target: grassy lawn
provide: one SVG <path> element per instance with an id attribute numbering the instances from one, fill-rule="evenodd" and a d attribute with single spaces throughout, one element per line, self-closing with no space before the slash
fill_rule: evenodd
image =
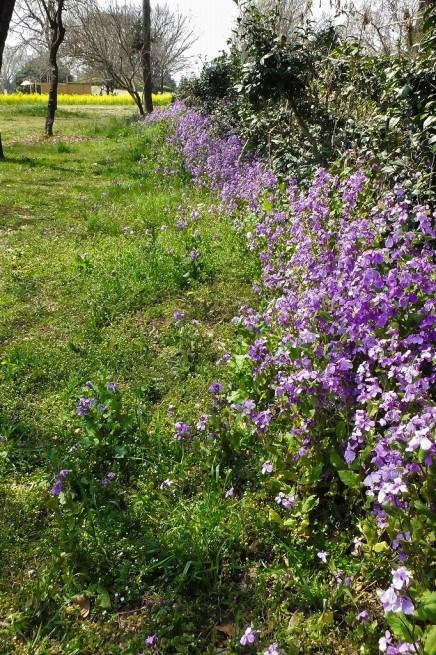
<path id="1" fill-rule="evenodd" d="M 143 438 L 170 432 L 176 418 L 167 418 L 168 405 L 176 405 L 188 416 L 197 414 L 231 332 L 230 319 L 249 295 L 255 267 L 227 220 L 215 210 L 210 197 L 192 187 L 165 143 L 165 127 L 138 128 L 129 107 L 60 108 L 53 140 L 43 139 L 43 108 L 5 106 L 0 109 L 0 124 L 7 160 L 0 165 L 0 433 L 3 437 L 0 465 L 0 556 L 3 564 L 0 585 L 0 653 L 82 653 L 121 652 L 117 645 L 133 635 L 131 626 L 148 618 L 149 611 L 134 609 L 144 606 L 144 597 L 160 598 L 154 584 L 169 581 L 178 594 L 185 582 L 203 587 L 218 575 L 221 559 L 216 531 L 221 520 L 222 488 L 216 508 L 213 494 L 203 495 L 200 471 L 194 472 L 171 443 L 155 437 L 150 457 L 139 447 L 133 469 L 137 480 L 130 490 L 135 502 L 121 522 L 111 513 L 100 533 L 90 550 L 107 547 L 106 557 L 118 560 L 117 584 L 108 582 L 108 573 L 88 562 L 80 573 L 55 544 L 59 529 L 53 525 L 54 509 L 49 491 L 57 466 L 83 429 L 74 406 L 87 380 L 117 380 L 126 407 L 141 407 L 142 418 L 139 431 Z M 148 490 L 169 475 L 169 468 L 188 484 L 188 468 L 195 488 L 174 507 L 160 499 L 153 536 L 146 519 L 150 511 Z M 70 598 L 85 588 L 91 589 L 93 623 L 80 621 Z M 198 652 L 183 635 L 191 630 L 175 626 L 176 641 L 164 652 Z M 175 327 L 175 311 L 186 313 L 183 329 Z M 161 519 L 168 525 L 165 538 L 157 539 Z M 101 599 L 110 593 L 113 615 Z M 197 261 L 188 256 L 195 246 L 202 254 Z M 197 544 L 192 545 L 192 527 L 200 530 Z M 159 173 L 165 166 L 175 173 L 165 177 Z M 189 222 L 187 229 L 175 226 L 180 219 Z M 118 531 L 130 531 L 128 539 L 122 540 Z M 114 543 L 103 545 L 109 531 Z M 199 630 L 210 637 L 210 626 Z M 151 543 L 142 544 L 148 530 Z"/>

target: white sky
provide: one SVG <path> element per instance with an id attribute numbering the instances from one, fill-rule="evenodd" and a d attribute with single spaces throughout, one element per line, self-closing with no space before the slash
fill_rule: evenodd
<path id="1" fill-rule="evenodd" d="M 232 28 L 238 15 L 238 10 L 237 6 L 233 0 L 162 0 L 173 10 L 178 8 L 184 14 L 189 16 L 198 35 L 198 40 L 191 50 L 195 56 L 195 60 L 207 58 L 210 61 L 219 54 L 221 50 L 226 49 L 226 42 L 231 35 Z"/>

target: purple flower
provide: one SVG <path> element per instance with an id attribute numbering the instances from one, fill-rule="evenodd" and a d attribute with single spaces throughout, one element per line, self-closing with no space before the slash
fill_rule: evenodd
<path id="1" fill-rule="evenodd" d="M 197 249 L 193 249 L 189 254 L 189 258 L 191 261 L 195 261 L 196 260 L 200 257 L 200 253 Z"/>
<path id="2" fill-rule="evenodd" d="M 174 438 L 179 441 L 183 439 L 185 437 L 189 437 L 190 435 L 190 426 L 182 421 L 177 421 L 175 424 L 175 431 Z"/>
<path id="3" fill-rule="evenodd" d="M 160 484 L 159 488 L 162 490 L 169 487 L 173 485 L 173 481 L 169 480 L 171 479 L 166 479 Z"/>
<path id="4" fill-rule="evenodd" d="M 218 365 L 225 365 L 231 358 L 231 353 L 229 352 L 227 352 L 224 354 L 218 359 L 217 364 Z"/>
<path id="5" fill-rule="evenodd" d="M 253 629 L 250 625 L 245 631 L 244 635 L 242 636 L 240 640 L 240 644 L 244 646 L 254 644 L 257 640 L 257 636 L 260 632 L 257 630 L 253 630 Z"/>
<path id="6" fill-rule="evenodd" d="M 148 648 L 153 649 L 157 648 L 158 644 L 158 638 L 156 634 L 155 634 L 148 636 L 145 641 L 145 644 Z"/>
<path id="7" fill-rule="evenodd" d="M 51 490 L 51 493 L 56 496 L 59 496 L 62 490 L 62 482 L 59 480 L 57 480 L 53 486 Z"/>
<path id="8" fill-rule="evenodd" d="M 208 420 L 208 415 L 202 414 L 204 415 L 201 415 L 196 425 L 197 429 L 203 431 L 205 430 Z"/>
<path id="9" fill-rule="evenodd" d="M 175 409 L 174 405 L 169 405 L 168 408 L 167 413 L 167 417 L 172 417 L 174 415 L 174 411 Z"/>
<path id="10" fill-rule="evenodd" d="M 380 599 L 383 605 L 384 613 L 393 612 L 402 612 L 407 615 L 411 615 L 414 611 L 414 607 L 413 603 L 409 597 L 400 595 L 396 593 L 396 591 L 393 587 L 389 587 L 388 589 L 381 594 Z"/>
<path id="11" fill-rule="evenodd" d="M 273 467 L 270 461 L 271 460 L 267 460 L 263 463 L 261 471 L 263 475 L 264 474 L 273 472 Z"/>
<path id="12" fill-rule="evenodd" d="M 107 390 L 114 392 L 117 392 L 118 390 L 118 385 L 113 381 L 109 381 L 107 384 Z"/>
<path id="13" fill-rule="evenodd" d="M 418 648 L 416 643 L 398 642 L 396 647 L 391 646 L 389 650 L 389 655 L 410 655 L 418 653 Z M 395 647 L 395 651 L 393 650 Z"/>
<path id="14" fill-rule="evenodd" d="M 71 469 L 64 469 L 59 472 L 58 477 L 63 479 L 67 477 L 71 471 Z"/>
<path id="15" fill-rule="evenodd" d="M 327 563 L 327 560 L 328 554 L 326 551 L 322 551 L 322 550 L 317 552 L 317 555 L 323 563 Z"/>
<path id="16" fill-rule="evenodd" d="M 89 413 L 93 408 L 97 402 L 95 398 L 90 398 L 82 397 L 79 399 L 79 403 L 76 407 L 76 410 L 79 415 L 83 417 L 89 414 Z"/>
<path id="17" fill-rule="evenodd" d="M 384 637 L 379 638 L 379 649 L 383 652 L 387 651 L 388 646 L 392 643 L 391 640 L 391 633 L 388 631 L 386 631 Z"/>
<path id="18" fill-rule="evenodd" d="M 108 472 L 103 478 L 101 481 L 102 486 L 106 486 L 115 480 L 116 476 L 116 474 L 112 472 Z"/>
<path id="19" fill-rule="evenodd" d="M 278 644 L 277 643 L 273 643 L 264 651 L 264 655 L 280 655 L 278 648 Z"/>
<path id="20" fill-rule="evenodd" d="M 234 496 L 234 487 L 231 487 L 225 494 L 225 496 L 226 498 L 230 498 Z"/>
<path id="21" fill-rule="evenodd" d="M 402 566 L 397 569 L 398 570 L 393 571 L 392 585 L 395 590 L 401 590 L 409 586 L 412 575 L 410 571 L 406 567 Z"/>
<path id="22" fill-rule="evenodd" d="M 55 482 L 52 488 L 51 489 L 51 493 L 56 496 L 59 496 L 62 490 L 62 483 L 65 478 L 71 473 L 71 470 L 67 469 L 62 469 L 54 478 Z"/>
<path id="23" fill-rule="evenodd" d="M 174 312 L 173 317 L 176 321 L 181 321 L 185 317 L 185 313 L 179 311 L 175 311 L 177 312 Z"/>
<path id="24" fill-rule="evenodd" d="M 209 393 L 212 394 L 217 394 L 221 393 L 224 389 L 224 386 L 218 382 L 213 382 L 210 386 L 208 390 Z"/>
<path id="25" fill-rule="evenodd" d="M 369 615 L 368 611 L 364 610 L 357 615 L 357 620 L 362 623 L 367 621 L 369 619 Z"/>
<path id="26" fill-rule="evenodd" d="M 286 510 L 290 510 L 291 508 L 295 506 L 295 497 L 293 496 L 288 496 L 283 492 L 279 492 L 275 499 L 276 503 L 283 506 Z"/>

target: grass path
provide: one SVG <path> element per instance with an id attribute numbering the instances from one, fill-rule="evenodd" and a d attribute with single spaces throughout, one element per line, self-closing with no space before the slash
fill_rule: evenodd
<path id="1" fill-rule="evenodd" d="M 184 407 L 187 412 L 195 410 L 206 390 L 229 333 L 229 320 L 250 291 L 254 263 L 243 254 L 243 245 L 222 216 L 215 212 L 209 196 L 191 187 L 165 144 L 165 129 L 157 127 L 144 130 L 126 122 L 130 108 L 59 110 L 55 139 L 48 141 L 40 136 L 42 124 L 39 108 L 5 107 L 0 108 L 0 122 L 7 159 L 0 167 L 0 434 L 7 437 L 0 462 L 3 480 L 0 486 L 0 554 L 3 564 L 0 585 L 0 616 L 9 617 L 0 626 L 8 647 L 3 652 L 45 653 L 49 630 L 37 619 L 39 597 L 34 588 L 50 584 L 43 578 L 51 563 L 47 561 L 51 530 L 47 509 L 47 487 L 54 469 L 49 454 L 68 447 L 79 427 L 74 405 L 84 383 L 98 375 L 110 377 L 119 383 L 127 399 L 141 396 L 151 421 L 164 421 L 169 403 Z M 190 320 L 200 321 L 187 343 L 170 338 L 174 311 L 185 311 Z M 195 209 L 195 229 L 200 231 L 201 266 L 194 266 L 189 256 L 194 232 L 175 227 L 180 218 L 189 220 Z M 29 570 L 41 572 L 37 586 L 30 583 Z M 22 592 L 30 586 L 30 598 L 23 609 Z M 159 172 L 164 166 L 174 170 L 174 175 L 163 177 Z M 64 637 L 61 653 L 86 652 L 67 649 Z M 32 516 L 28 530 L 22 525 Z"/>
<path id="2" fill-rule="evenodd" d="M 233 315 L 247 290 L 251 275 L 241 268 L 240 247 L 229 227 L 210 219 L 209 199 L 188 186 L 176 175 L 169 179 L 155 175 L 156 168 L 164 166 L 168 156 L 161 135 L 144 133 L 139 137 L 136 129 L 116 120 L 101 119 L 98 111 L 90 118 L 77 120 L 75 112 L 59 121 L 60 140 L 54 143 L 43 140 L 34 143 L 4 142 L 9 160 L 1 167 L 0 224 L 2 257 L 0 303 L 2 314 L 0 333 L 2 348 L 3 429 L 13 420 L 16 432 L 35 433 L 39 442 L 43 431 L 50 436 L 59 429 L 58 414 L 53 412 L 53 403 L 64 403 L 93 372 L 104 369 L 131 386 L 141 384 L 167 362 L 154 361 L 150 371 L 150 352 L 153 348 L 150 338 L 150 320 L 164 328 L 175 310 L 188 304 L 193 318 L 202 318 L 219 339 L 225 321 Z M 179 258 L 186 256 L 185 235 L 173 227 L 178 219 L 180 206 L 191 207 L 196 204 L 203 205 L 204 217 L 198 221 L 208 250 L 209 282 L 185 287 L 186 279 L 180 277 L 173 256 L 165 254 L 171 247 Z M 33 134 L 34 126 L 27 118 L 19 120 L 19 133 L 24 141 Z M 157 242 L 154 263 L 150 261 L 150 245 L 154 238 Z"/>

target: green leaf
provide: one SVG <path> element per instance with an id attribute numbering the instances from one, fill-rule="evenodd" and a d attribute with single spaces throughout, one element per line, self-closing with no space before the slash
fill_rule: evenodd
<path id="1" fill-rule="evenodd" d="M 330 461 L 333 466 L 339 471 L 346 470 L 346 465 L 342 458 L 340 456 L 336 451 L 332 451 L 330 454 Z"/>
<path id="2" fill-rule="evenodd" d="M 336 436 L 340 438 L 344 438 L 347 433 L 347 425 L 345 421 L 339 420 L 341 421 L 338 421 L 335 427 L 335 432 Z"/>
<path id="3" fill-rule="evenodd" d="M 246 362 L 246 356 L 244 355 L 235 355 L 234 357 L 234 361 L 237 369 L 240 370 L 243 368 Z"/>
<path id="4" fill-rule="evenodd" d="M 309 512 L 316 507 L 319 503 L 319 499 L 316 495 L 311 495 L 306 498 L 302 504 L 301 509 L 301 514 L 305 514 Z"/>
<path id="5" fill-rule="evenodd" d="M 424 120 L 423 127 L 425 129 L 427 129 L 436 122 L 436 116 L 432 116 L 430 115 Z"/>
<path id="6" fill-rule="evenodd" d="M 313 484 L 319 481 L 323 469 L 323 465 L 321 462 L 320 464 L 313 468 L 311 468 L 308 477 L 309 483 Z"/>
<path id="7" fill-rule="evenodd" d="M 116 446 L 115 449 L 115 457 L 118 459 L 120 459 L 124 458 L 128 450 L 126 446 Z"/>
<path id="8" fill-rule="evenodd" d="M 419 501 L 415 501 L 414 505 L 418 512 L 423 515 L 430 519 L 431 524 L 435 524 L 436 522 L 436 518 L 435 513 L 430 510 L 423 502 Z"/>
<path id="9" fill-rule="evenodd" d="M 390 549 L 386 541 L 376 543 L 373 547 L 373 549 L 376 553 L 380 553 L 384 551 L 389 551 Z"/>
<path id="10" fill-rule="evenodd" d="M 392 129 L 397 126 L 400 121 L 401 117 L 397 116 L 394 116 L 389 119 L 389 129 Z"/>
<path id="11" fill-rule="evenodd" d="M 97 600 L 97 604 L 101 607 L 105 609 L 110 609 L 111 607 L 111 603 L 110 596 L 108 592 L 104 587 L 98 585 L 97 590 L 98 597 Z"/>
<path id="12" fill-rule="evenodd" d="M 339 470 L 338 473 L 341 480 L 346 486 L 352 489 L 356 489 L 360 488 L 362 483 L 359 474 L 353 472 L 348 470 Z"/>
<path id="13" fill-rule="evenodd" d="M 395 638 L 408 642 L 410 642 L 413 638 L 413 627 L 402 613 L 389 613 L 386 618 L 386 620 Z"/>
<path id="14" fill-rule="evenodd" d="M 405 98 L 409 95 L 411 90 L 412 90 L 411 86 L 408 84 L 407 84 L 404 86 L 398 91 L 397 96 L 400 100 Z"/>
<path id="15" fill-rule="evenodd" d="M 431 626 L 428 631 L 424 634 L 424 651 L 425 655 L 436 655 L 436 626 Z"/>
<path id="16" fill-rule="evenodd" d="M 271 210 L 273 207 L 272 203 L 267 199 L 265 199 L 262 207 L 265 212 L 271 211 Z"/>
<path id="17" fill-rule="evenodd" d="M 280 525 L 283 525 L 283 521 L 279 514 L 272 509 L 270 509 L 269 512 L 269 520 Z"/>
<path id="18" fill-rule="evenodd" d="M 416 608 L 414 615 L 415 616 L 420 619 L 428 621 L 436 622 L 436 592 L 432 592 L 428 591 L 423 594 L 420 599 L 420 602 Z"/>
<path id="19" fill-rule="evenodd" d="M 374 524 L 367 521 L 363 523 L 362 527 L 362 531 L 368 543 L 368 545 L 373 545 L 375 542 L 377 538 L 377 530 Z"/>

